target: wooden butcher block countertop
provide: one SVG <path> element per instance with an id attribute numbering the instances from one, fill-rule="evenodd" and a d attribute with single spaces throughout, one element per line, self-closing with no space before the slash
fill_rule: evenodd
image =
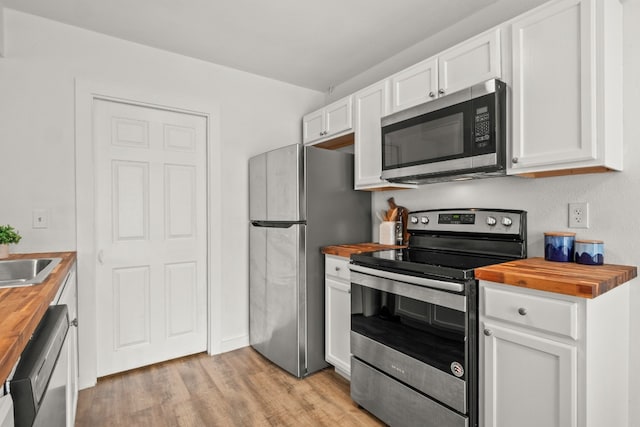
<path id="1" fill-rule="evenodd" d="M 481 267 L 474 270 L 475 276 L 478 279 L 567 295 L 586 298 L 594 298 L 626 282 L 631 280 L 637 276 L 637 267 L 607 264 L 598 266 L 580 264 L 568 262 L 556 262 L 546 261 L 542 258 L 528 258 L 485 267 Z"/>
<path id="2" fill-rule="evenodd" d="M 56 266 L 45 281 L 40 284 L 25 287 L 9 288 L 0 288 L 0 384 L 5 382 L 51 302 L 76 259 L 76 252 L 57 252 L 53 253 L 19 254 L 10 255 L 8 259 L 57 258 L 62 258 L 61 262 Z"/>
<path id="3" fill-rule="evenodd" d="M 377 243 L 359 243 L 357 244 L 349 244 L 335 245 L 323 247 L 321 251 L 323 254 L 334 255 L 349 258 L 353 254 L 393 249 L 405 248 L 407 246 L 391 245 L 385 245 Z"/>

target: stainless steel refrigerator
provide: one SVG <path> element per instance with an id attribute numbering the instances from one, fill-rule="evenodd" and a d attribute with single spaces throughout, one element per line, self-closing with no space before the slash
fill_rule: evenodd
<path id="1" fill-rule="evenodd" d="M 270 360 L 297 377 L 303 377 L 327 366 L 324 356 L 324 258 L 320 248 L 328 245 L 371 241 L 371 201 L 369 192 L 353 191 L 353 154 L 295 144 L 261 154 L 249 160 L 250 188 L 250 250 L 249 283 L 250 316 L 249 329 L 251 346 Z"/>

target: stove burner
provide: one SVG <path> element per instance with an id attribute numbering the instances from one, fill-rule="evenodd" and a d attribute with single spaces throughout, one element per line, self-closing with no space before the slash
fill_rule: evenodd
<path id="1" fill-rule="evenodd" d="M 461 280 L 474 279 L 473 270 L 478 267 L 506 262 L 514 258 L 503 258 L 473 254 L 451 253 L 416 249 L 399 249 L 397 250 L 389 250 L 352 255 L 351 258 L 353 263 L 400 273 L 434 276 L 441 278 Z"/>
<path id="2" fill-rule="evenodd" d="M 352 263 L 393 272 L 418 276 L 429 276 L 454 280 L 465 280 L 474 279 L 474 268 L 501 263 L 520 258 L 526 257 L 526 212 L 520 211 L 469 209 L 448 210 L 412 211 L 410 217 L 431 218 L 431 220 L 415 221 L 408 229 L 411 235 L 409 249 L 389 250 L 352 255 Z M 441 218 L 459 218 L 472 218 L 474 221 L 446 221 Z M 503 218 L 501 222 L 487 221 L 491 218 Z"/>

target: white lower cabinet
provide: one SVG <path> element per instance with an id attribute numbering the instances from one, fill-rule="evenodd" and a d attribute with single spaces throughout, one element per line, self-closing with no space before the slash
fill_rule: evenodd
<path id="1" fill-rule="evenodd" d="M 510 328 L 501 326 L 497 323 L 483 322 L 482 326 L 484 333 L 484 364 L 480 367 L 484 370 L 485 426 L 538 426 L 553 427 L 576 426 L 576 396 L 577 346 L 563 343 Z"/>
<path id="2" fill-rule="evenodd" d="M 479 388 L 481 426 L 488 427 L 594 427 L 606 425 L 628 426 L 628 337 L 629 329 L 628 286 L 622 286 L 593 299 L 588 299 L 480 281 Z"/>
<path id="3" fill-rule="evenodd" d="M 10 394 L 2 395 L 2 392 L 0 392 L 0 427 L 14 427 L 14 418 L 13 405 L 12 398 Z"/>
<path id="4" fill-rule="evenodd" d="M 347 258 L 329 255 L 325 255 L 325 360 L 334 366 L 337 372 L 346 377 L 350 378 L 350 319 L 351 313 L 349 259 Z"/>
<path id="5" fill-rule="evenodd" d="M 77 408 L 79 367 L 78 352 L 77 289 L 76 268 L 75 264 L 69 272 L 61 288 L 61 292 L 56 304 L 63 304 L 67 305 L 70 325 L 67 335 L 68 345 L 65 346 L 68 352 L 68 373 L 66 395 L 66 423 L 67 427 L 73 427 L 75 424 L 75 417 Z"/>

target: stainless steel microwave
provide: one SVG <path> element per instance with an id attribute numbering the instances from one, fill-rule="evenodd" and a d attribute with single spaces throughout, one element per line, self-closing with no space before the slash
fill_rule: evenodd
<path id="1" fill-rule="evenodd" d="M 394 182 L 419 184 L 442 181 L 504 175 L 506 170 L 506 85 L 499 80 L 494 79 L 437 99 L 382 118 L 382 178 Z"/>

